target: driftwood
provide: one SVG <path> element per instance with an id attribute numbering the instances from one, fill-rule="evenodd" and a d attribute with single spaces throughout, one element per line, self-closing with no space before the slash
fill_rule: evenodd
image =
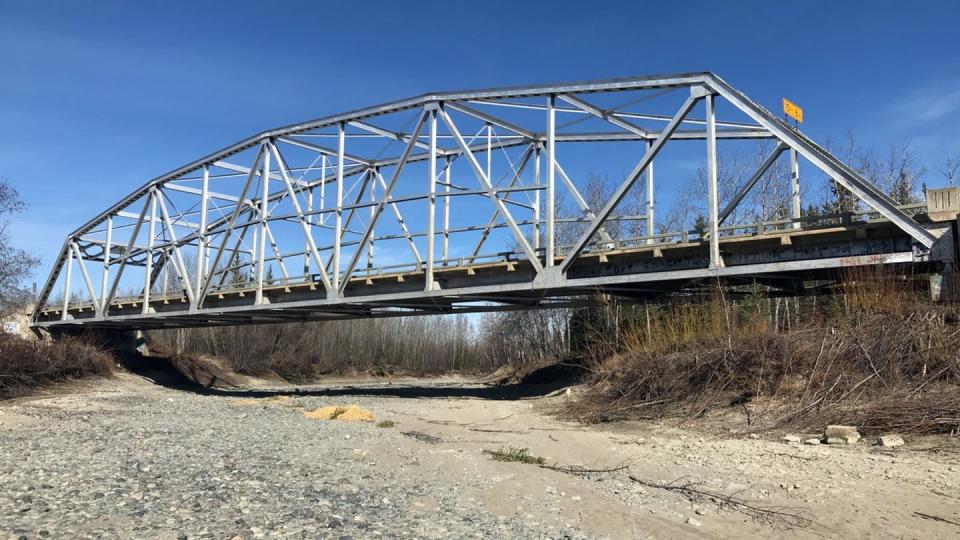
<path id="1" fill-rule="evenodd" d="M 700 482 L 684 477 L 678 479 L 668 483 L 660 483 L 648 481 L 629 475 L 630 480 L 647 487 L 670 491 L 681 495 L 691 502 L 698 503 L 710 502 L 716 505 L 718 509 L 734 511 L 747 515 L 755 522 L 763 524 L 779 530 L 787 530 L 807 527 L 815 523 L 807 509 L 782 506 L 764 505 L 740 497 L 738 492 L 730 494 L 725 494 L 708 490 L 702 487 Z"/>

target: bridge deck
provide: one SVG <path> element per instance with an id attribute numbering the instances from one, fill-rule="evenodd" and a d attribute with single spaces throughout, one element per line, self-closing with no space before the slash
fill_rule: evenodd
<path id="1" fill-rule="evenodd" d="M 92 303 L 73 303 L 65 321 L 59 308 L 50 307 L 41 310 L 36 326 L 73 326 L 118 328 L 150 328 L 324 320 L 500 310 L 570 305 L 572 297 L 600 291 L 624 296 L 649 297 L 681 290 L 705 279 L 721 276 L 738 283 L 758 280 L 796 290 L 805 279 L 836 278 L 836 269 L 871 264 L 924 264 L 927 257 L 914 255 L 910 236 L 889 222 L 881 220 L 851 225 L 813 229 L 784 229 L 764 233 L 720 238 L 720 244 L 725 266 L 721 269 L 709 269 L 708 241 L 661 243 L 584 253 L 561 283 L 537 281 L 530 262 L 505 252 L 500 261 L 475 263 L 464 260 L 435 268 L 434 277 L 440 289 L 427 291 L 423 270 L 387 271 L 372 269 L 351 279 L 341 298 L 328 298 L 322 285 L 309 277 L 263 287 L 264 304 L 254 304 L 256 287 L 234 286 L 211 292 L 203 308 L 191 310 L 188 298 L 181 291 L 171 294 L 152 293 L 146 314 L 141 298 L 118 299 L 110 305 L 108 317 L 97 317 Z M 930 227 L 934 234 L 942 234 L 943 228 Z"/>

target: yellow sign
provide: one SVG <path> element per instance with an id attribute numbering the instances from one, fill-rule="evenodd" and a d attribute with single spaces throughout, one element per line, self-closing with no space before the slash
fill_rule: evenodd
<path id="1" fill-rule="evenodd" d="M 785 114 L 795 120 L 799 123 L 803 123 L 803 110 L 798 106 L 785 98 L 783 98 L 783 110 Z"/>

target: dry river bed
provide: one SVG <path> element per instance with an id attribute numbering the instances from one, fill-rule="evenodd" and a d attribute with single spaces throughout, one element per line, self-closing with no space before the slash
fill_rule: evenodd
<path id="1" fill-rule="evenodd" d="M 559 420 L 549 413 L 567 396 L 523 395 L 459 380 L 334 384 L 296 388 L 199 394 L 158 386 L 127 373 L 113 379 L 69 385 L 43 395 L 0 402 L 0 534 L 10 538 L 651 538 L 836 537 L 956 538 L 960 533 L 960 455 L 951 449 L 936 452 L 928 447 L 955 442 L 948 439 L 884 450 L 864 442 L 848 447 L 789 444 L 774 440 L 710 436 L 669 425 L 649 423 L 584 426 Z M 302 414 L 322 406 L 355 404 L 375 414 L 377 422 L 312 419 Z M 526 463 L 494 461 L 489 451 L 525 448 L 558 468 L 625 469 L 581 474 Z M 721 495 L 735 494 L 740 507 L 653 486 L 671 483 Z M 377 427 L 388 419 L 393 427 Z"/>

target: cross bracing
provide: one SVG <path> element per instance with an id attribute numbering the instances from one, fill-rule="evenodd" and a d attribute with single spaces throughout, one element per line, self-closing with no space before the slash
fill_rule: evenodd
<path id="1" fill-rule="evenodd" d="M 63 328 L 82 326 L 141 328 L 410 315 L 560 306 L 596 290 L 639 295 L 676 290 L 696 281 L 716 277 L 798 276 L 858 264 L 926 264 L 944 228 L 913 219 L 919 208 L 901 207 L 830 153 L 711 73 L 690 74 L 428 94 L 260 133 L 147 182 L 69 235 L 41 292 L 32 320 L 36 327 Z M 707 226 L 698 232 L 657 228 L 656 186 L 675 180 L 657 175 L 670 150 L 690 144 L 706 164 Z M 777 160 L 790 160 L 791 187 L 788 218 L 749 224 L 724 222 Z M 807 224 L 801 214 L 799 164 L 801 160 L 860 198 L 867 210 Z M 737 141 L 769 141 L 771 152 L 748 181 L 721 207 L 717 176 L 717 147 Z M 585 172 L 617 161 L 622 171 L 602 200 L 583 192 Z"/>

